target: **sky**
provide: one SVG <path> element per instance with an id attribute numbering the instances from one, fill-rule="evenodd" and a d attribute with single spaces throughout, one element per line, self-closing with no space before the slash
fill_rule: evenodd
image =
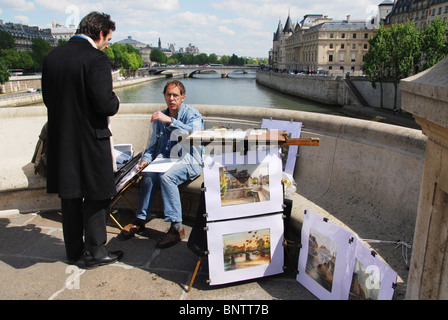
<path id="1" fill-rule="evenodd" d="M 45 28 L 51 27 L 53 21 L 67 26 L 71 24 L 78 25 L 80 20 L 91 11 L 106 12 L 116 23 L 117 28 L 113 35 L 112 43 L 125 39 L 130 35 L 133 39 L 157 47 L 159 37 L 163 47 L 167 48 L 169 44 L 175 44 L 176 49 L 188 47 L 190 43 L 198 48 L 201 53 L 223 55 L 235 54 L 240 57 L 267 58 L 272 45 L 273 35 L 277 28 L 280 20 L 284 26 L 289 14 L 294 24 L 300 22 L 305 14 L 323 14 L 335 20 L 344 20 L 349 14 L 352 20 L 367 20 L 383 0 L 315 0 L 309 1 L 295 0 L 137 0 L 131 1 L 110 0 L 0 0 L 0 20 Z"/>

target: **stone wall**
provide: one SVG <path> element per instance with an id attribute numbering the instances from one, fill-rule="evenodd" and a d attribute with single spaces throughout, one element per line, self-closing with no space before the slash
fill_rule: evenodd
<path id="1" fill-rule="evenodd" d="M 257 82 L 273 89 L 277 91 L 323 103 L 331 105 L 345 105 L 338 99 L 339 82 L 332 77 L 321 76 L 301 75 L 280 74 L 280 73 L 261 71 L 257 71 Z"/>
<path id="2" fill-rule="evenodd" d="M 22 76 L 18 77 L 10 77 L 9 81 L 0 86 L 2 94 L 3 93 L 12 93 L 23 92 L 30 88 L 39 89 L 41 88 L 41 76 Z"/>
<path id="3" fill-rule="evenodd" d="M 338 105 L 342 106 L 351 105 L 359 105 L 358 100 L 345 83 L 343 78 L 339 77 L 311 75 L 293 75 L 262 71 L 257 71 L 257 82 L 280 92 L 331 105 Z M 380 99 L 381 93 L 380 85 L 378 83 L 376 88 L 373 88 L 369 80 L 364 77 L 350 77 L 350 80 L 362 96 L 368 103 L 370 107 L 381 108 L 381 103 Z M 393 83 L 387 82 L 383 84 L 383 108 L 394 110 L 394 101 L 395 89 Z M 398 86 L 397 97 L 397 109 L 401 109 L 401 91 Z"/>

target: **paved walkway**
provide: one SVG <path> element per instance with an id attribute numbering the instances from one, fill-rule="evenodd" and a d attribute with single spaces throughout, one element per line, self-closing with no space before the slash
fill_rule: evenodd
<path id="1" fill-rule="evenodd" d="M 76 266 L 71 266 L 66 263 L 61 224 L 61 215 L 57 212 L 48 212 L 23 214 L 12 212 L 2 212 L 0 216 L 0 299 L 43 300 L 76 300 L 81 299 L 122 300 L 244 300 L 248 303 L 252 300 L 317 300 L 314 296 L 295 280 L 295 274 L 291 270 L 279 275 L 227 285 L 215 286 L 207 285 L 208 273 L 207 260 L 203 260 L 197 276 L 190 291 L 186 292 L 199 257 L 186 247 L 191 228 L 186 221 L 186 238 L 174 247 L 166 249 L 155 249 L 156 240 L 170 227 L 161 218 L 155 218 L 146 226 L 150 227 L 144 233 L 124 242 L 119 234 L 119 230 L 113 223 L 109 223 L 107 247 L 111 250 L 124 250 L 124 256 L 121 262 L 88 270 L 84 269 L 84 261 L 79 261 Z M 119 218 L 123 224 L 131 220 L 133 215 L 129 212 L 121 212 Z"/>

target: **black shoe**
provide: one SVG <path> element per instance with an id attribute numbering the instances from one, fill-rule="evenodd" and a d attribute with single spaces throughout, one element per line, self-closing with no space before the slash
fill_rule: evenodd
<path id="1" fill-rule="evenodd" d="M 181 241 L 185 234 L 185 230 L 183 228 L 180 232 L 175 230 L 172 226 L 167 233 L 160 239 L 158 241 L 156 244 L 157 249 L 158 248 L 167 248 L 172 246 L 176 244 Z"/>
<path id="2" fill-rule="evenodd" d="M 105 265 L 111 264 L 116 262 L 120 260 L 123 256 L 123 252 L 121 251 L 116 251 L 112 252 L 108 252 L 107 256 L 101 259 L 94 259 L 92 256 L 88 255 L 85 256 L 85 264 L 87 269 L 90 269 Z"/>

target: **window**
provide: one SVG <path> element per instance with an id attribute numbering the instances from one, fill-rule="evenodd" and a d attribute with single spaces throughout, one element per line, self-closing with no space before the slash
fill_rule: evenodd
<path id="1" fill-rule="evenodd" d="M 368 50 L 366 49 L 368 49 L 368 44 L 364 44 L 364 49 Z"/>
<path id="2" fill-rule="evenodd" d="M 364 39 L 368 39 L 368 33 L 365 33 L 364 35 Z"/>
<path id="3" fill-rule="evenodd" d="M 344 53 L 340 53 L 340 62 L 344 62 L 345 60 L 345 54 Z"/>
<path id="4" fill-rule="evenodd" d="M 341 39 L 342 37 L 344 40 L 345 36 L 345 33 L 342 33 L 341 35 Z"/>
<path id="5" fill-rule="evenodd" d="M 356 60 L 356 53 L 352 53 L 351 58 L 351 62 L 355 62 Z"/>
<path id="6" fill-rule="evenodd" d="M 345 49 L 345 44 L 341 44 L 341 49 Z"/>
<path id="7" fill-rule="evenodd" d="M 333 49 L 334 47 L 333 43 L 330 43 L 329 47 L 330 45 L 330 49 Z"/>
<path id="8" fill-rule="evenodd" d="M 333 39 L 334 37 L 334 33 L 330 33 L 330 38 Z"/>
<path id="9" fill-rule="evenodd" d="M 353 39 L 356 39 L 357 38 L 357 34 L 355 32 L 353 35 Z"/>
<path id="10" fill-rule="evenodd" d="M 352 44 L 352 49 L 355 50 L 356 50 L 357 45 L 356 44 Z"/>
<path id="11" fill-rule="evenodd" d="M 329 54 L 329 62 L 333 62 L 333 54 Z"/>

